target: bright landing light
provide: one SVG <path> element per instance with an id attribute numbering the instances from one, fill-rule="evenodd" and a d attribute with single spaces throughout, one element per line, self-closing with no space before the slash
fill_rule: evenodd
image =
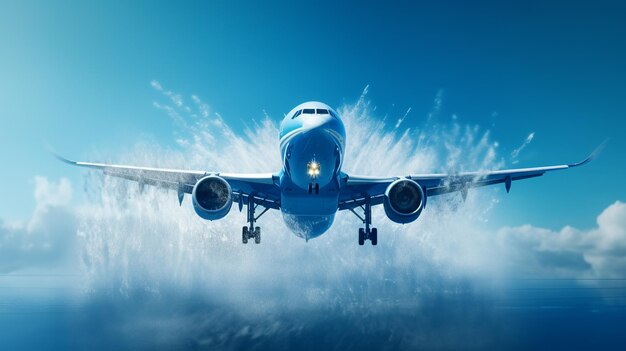
<path id="1" fill-rule="evenodd" d="M 313 160 L 307 164 L 307 172 L 309 176 L 313 178 L 317 177 L 320 173 L 320 164 L 317 162 Z"/>

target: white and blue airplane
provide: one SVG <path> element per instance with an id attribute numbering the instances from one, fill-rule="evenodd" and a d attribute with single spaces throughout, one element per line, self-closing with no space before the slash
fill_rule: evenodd
<path id="1" fill-rule="evenodd" d="M 513 181 L 541 176 L 546 172 L 572 168 L 589 162 L 598 151 L 598 149 L 583 161 L 576 163 L 543 167 L 448 174 L 413 174 L 391 177 L 370 177 L 350 175 L 341 171 L 346 143 L 345 129 L 340 117 L 332 108 L 322 102 L 307 102 L 299 105 L 289 112 L 281 123 L 280 134 L 280 149 L 282 161 L 282 169 L 276 173 L 241 174 L 237 173 L 223 173 L 215 171 L 165 169 L 72 161 L 58 156 L 61 160 L 69 164 L 101 170 L 106 175 L 138 182 L 141 190 L 145 184 L 163 188 L 176 190 L 181 205 L 185 194 L 190 194 L 195 212 L 202 218 L 208 220 L 221 219 L 229 213 L 233 202 L 237 202 L 240 212 L 246 205 L 247 225 L 242 228 L 242 241 L 245 245 L 252 237 L 257 245 L 261 240 L 261 228 L 254 225 L 259 218 L 270 209 L 280 210 L 287 226 L 297 235 L 307 240 L 320 236 L 330 228 L 337 211 L 348 210 L 355 214 L 364 224 L 364 228 L 359 228 L 358 243 L 362 246 L 366 240 L 370 240 L 372 245 L 377 245 L 377 229 L 372 227 L 371 207 L 382 204 L 388 218 L 395 223 L 408 223 L 416 220 L 424 209 L 429 197 L 459 191 L 465 199 L 469 188 L 504 183 L 507 193 Z M 257 216 L 258 206 L 263 208 Z"/>

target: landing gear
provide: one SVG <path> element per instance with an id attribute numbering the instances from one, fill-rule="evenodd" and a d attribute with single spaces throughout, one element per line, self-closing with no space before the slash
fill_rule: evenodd
<path id="1" fill-rule="evenodd" d="M 254 234 L 255 244 L 259 244 L 261 241 L 261 231 L 260 227 L 255 227 Z"/>
<path id="2" fill-rule="evenodd" d="M 255 211 L 258 204 L 255 204 L 252 196 L 247 196 L 247 221 L 249 224 L 249 226 L 244 226 L 242 229 L 242 243 L 247 244 L 249 239 L 255 238 L 254 239 L 255 244 L 260 244 L 261 240 L 261 228 L 258 226 L 254 226 L 255 222 L 266 212 L 270 209 L 266 207 L 259 215 L 255 217 Z"/>
<path id="3" fill-rule="evenodd" d="M 372 244 L 372 245 L 376 246 L 377 244 L 377 228 L 373 228 L 372 227 L 371 232 L 369 237 Z"/>
<path id="4" fill-rule="evenodd" d="M 360 206 L 364 212 L 364 217 L 361 217 L 354 209 L 350 209 L 358 218 L 362 220 L 365 225 L 365 228 L 359 228 L 358 237 L 358 244 L 362 246 L 366 240 L 370 240 L 372 245 L 377 245 L 377 228 L 370 228 L 371 222 L 371 206 L 370 199 L 366 198 L 364 206 Z"/>
<path id="5" fill-rule="evenodd" d="M 247 244 L 250 237 L 249 232 L 249 230 L 247 226 L 244 226 L 242 229 L 242 242 L 243 244 Z"/>
<path id="6" fill-rule="evenodd" d="M 358 241 L 359 245 L 364 245 L 365 240 L 370 240 L 372 245 L 376 246 L 377 244 L 377 228 L 359 228 L 359 234 Z"/>

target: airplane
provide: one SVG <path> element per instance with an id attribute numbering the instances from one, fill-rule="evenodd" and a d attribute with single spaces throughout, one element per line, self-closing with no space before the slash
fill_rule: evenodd
<path id="1" fill-rule="evenodd" d="M 240 212 L 246 205 L 247 225 L 242 227 L 242 242 L 246 245 L 251 238 L 258 245 L 261 241 L 261 228 L 255 224 L 263 214 L 270 210 L 280 210 L 285 224 L 294 234 L 307 240 L 318 237 L 330 228 L 338 211 L 349 210 L 365 225 L 358 230 L 358 244 L 363 245 L 368 239 L 373 246 L 378 244 L 377 228 L 372 227 L 372 207 L 382 204 L 388 219 L 396 223 L 409 223 L 417 220 L 426 206 L 428 197 L 459 191 L 465 200 L 469 188 L 503 183 L 508 194 L 513 181 L 537 177 L 547 172 L 572 168 L 588 163 L 599 151 L 600 147 L 581 162 L 543 167 L 456 173 L 411 174 L 388 177 L 375 177 L 351 175 L 342 171 L 346 144 L 346 135 L 344 125 L 338 113 L 327 104 L 311 101 L 296 106 L 284 118 L 280 127 L 280 146 L 282 169 L 275 173 L 223 173 L 216 171 L 166 169 L 73 161 L 57 155 L 60 160 L 73 165 L 100 170 L 106 175 L 138 182 L 140 189 L 147 185 L 176 190 L 180 206 L 186 194 L 190 194 L 194 210 L 203 219 L 212 221 L 225 217 L 231 209 L 233 202 L 237 203 Z"/>

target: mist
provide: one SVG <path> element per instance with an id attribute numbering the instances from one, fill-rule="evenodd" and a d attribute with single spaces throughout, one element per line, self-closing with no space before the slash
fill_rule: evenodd
<path id="1" fill-rule="evenodd" d="M 570 345 L 559 334 L 588 328 L 593 322 L 587 314 L 602 311 L 611 324 L 597 333 L 616 333 L 614 323 L 624 316 L 611 314 L 622 307 L 620 273 L 624 268 L 620 255 L 610 255 L 611 245 L 588 238 L 612 238 L 612 243 L 623 241 L 626 206 L 618 201 L 598 216 L 598 228 L 587 231 L 567 227 L 557 232 L 529 226 L 514 228 L 492 228 L 489 223 L 490 211 L 497 205 L 502 188 L 487 188 L 470 191 L 465 202 L 458 193 L 431 198 L 418 220 L 405 226 L 388 221 L 382 208 L 373 208 L 373 225 L 378 228 L 379 246 L 357 246 L 357 232 L 362 223 L 351 212 L 340 212 L 328 233 L 307 242 L 287 230 L 278 211 L 270 211 L 258 221 L 264 232 L 262 244 L 241 244 L 241 230 L 246 218 L 235 206 L 222 221 L 204 221 L 195 214 L 188 194 L 180 207 L 175 193 L 146 186 L 141 192 L 137 184 L 86 171 L 81 188 L 88 200 L 78 205 L 72 204 L 72 188 L 65 179 L 56 184 L 40 178 L 36 192 L 40 204 L 29 225 L 20 229 L 33 239 L 54 237 L 39 253 L 27 250 L 20 256 L 24 266 L 4 266 L 16 271 L 58 265 L 58 271 L 74 273 L 49 305 L 36 304 L 36 311 L 48 311 L 52 319 L 63 315 L 64 327 L 54 333 L 53 345 L 99 349 L 205 348 L 214 349 L 423 349 L 533 347 L 547 339 L 565 347 Z M 367 87 L 358 100 L 337 108 L 346 126 L 347 140 L 344 171 L 350 174 L 386 176 L 447 171 L 484 170 L 506 167 L 500 146 L 487 129 L 461 123 L 457 117 L 440 116 L 443 93 L 438 91 L 429 114 L 423 119 L 407 112 L 381 117 L 367 98 Z M 163 95 L 153 106 L 169 115 L 176 127 L 173 146 L 165 146 L 149 138 L 140 138 L 129 151 L 117 154 L 98 153 L 91 157 L 94 161 L 147 166 L 227 172 L 275 172 L 279 170 L 278 117 L 262 115 L 239 132 L 197 96 L 184 97 L 153 81 L 152 87 Z M 544 335 L 537 331 L 536 318 L 561 322 L 564 314 L 536 314 L 537 309 L 566 310 L 576 323 Z M 58 231 L 63 240 L 48 231 L 38 231 L 49 223 L 65 223 Z M 62 258 L 51 259 L 46 247 L 64 247 Z M 45 339 L 31 341 L 34 347 L 51 340 Z M 28 241 L 12 247 L 28 247 Z"/>

